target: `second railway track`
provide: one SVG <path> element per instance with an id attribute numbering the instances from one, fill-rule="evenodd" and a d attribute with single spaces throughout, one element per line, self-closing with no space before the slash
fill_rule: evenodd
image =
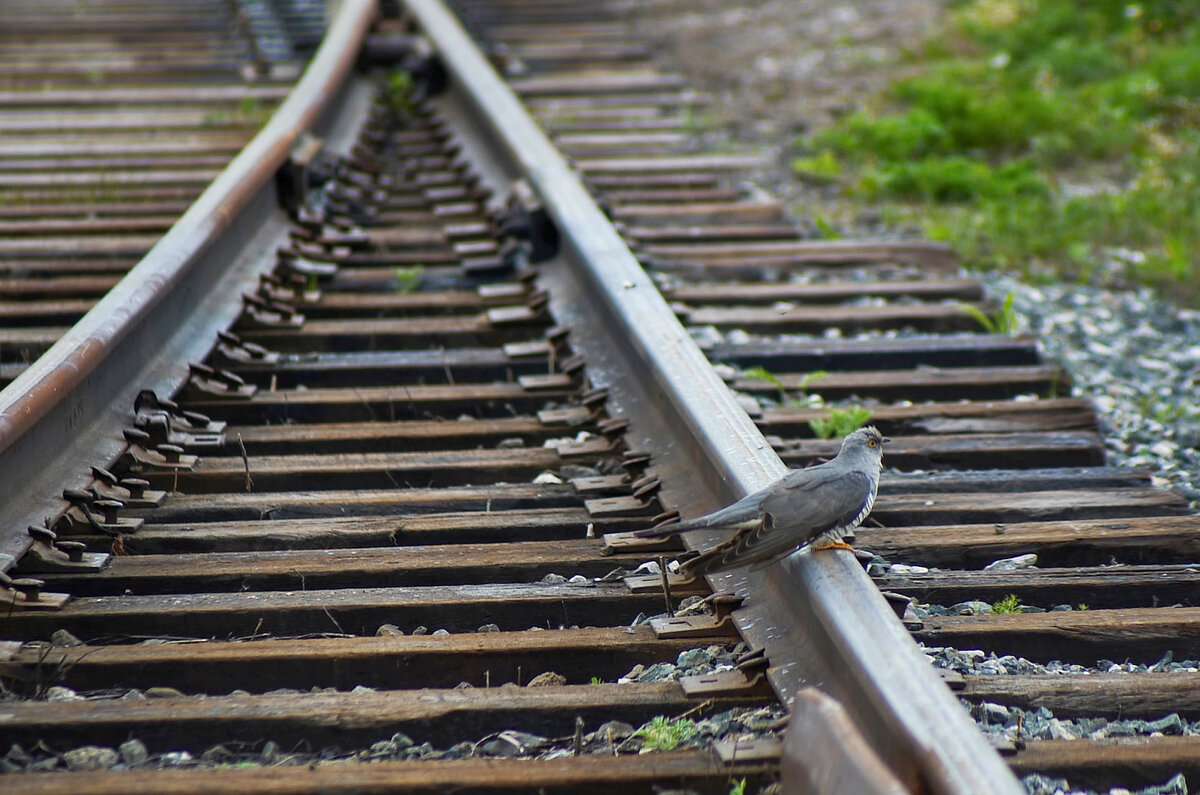
<path id="1" fill-rule="evenodd" d="M 62 375 L 36 364 L 4 394 L 5 473 L 40 459 L 25 488 L 6 486 L 4 551 L 11 557 L 0 669 L 11 695 L 0 707 L 8 791 L 419 789 L 598 791 L 674 787 L 723 793 L 744 777 L 753 791 L 778 780 L 787 704 L 793 708 L 782 758 L 783 787 L 843 791 L 1018 792 L 1015 773 L 1054 773 L 1091 786 L 1139 785 L 1197 771 L 1195 672 L 1043 674 L 1026 662 L 1196 659 L 1195 561 L 1200 525 L 1175 495 L 1149 488 L 1149 474 L 1107 469 L 1088 403 L 1065 396 L 1066 376 L 1040 360 L 1033 340 L 978 334 L 959 302 L 982 302 L 979 283 L 956 275 L 948 251 L 919 241 L 807 241 L 765 196 L 730 185 L 744 158 L 696 151 L 687 132 L 689 108 L 705 100 L 647 59 L 648 51 L 605 4 L 459 2 L 459 8 L 654 276 L 652 282 L 436 3 L 415 0 L 406 6 L 441 62 L 399 22 L 384 22 L 366 60 L 403 57 L 403 64 L 343 78 L 372 9 L 347 2 L 317 62 L 311 93 L 337 96 L 344 114 L 284 107 L 258 164 L 198 206 L 212 214 L 240 202 L 263 230 L 240 221 L 216 241 L 173 230 L 191 250 L 175 281 L 201 274 L 243 301 L 217 302 L 204 320 L 158 318 L 157 362 L 132 382 L 99 383 L 70 333 L 55 353 L 96 393 L 47 412 L 57 429 L 44 430 L 28 406 Z M 856 543 L 882 556 L 869 569 L 904 619 L 907 632 L 848 553 L 803 554 L 767 570 L 693 582 L 645 573 L 683 549 L 631 539 L 627 531 L 712 508 L 836 450 L 808 426 L 828 409 L 774 398 L 808 393 L 866 400 L 891 443 L 874 517 Z M 1177 715 L 1178 737 L 1044 739 L 1021 724 L 1040 707 L 1090 720 Z M 941 616 L 939 607 L 1011 596 L 1032 607 L 1088 603 L 1090 610 Z M 996 727 L 1004 762 L 987 746 L 941 678 Z M 635 754 L 662 741 L 639 727 L 659 717 L 688 750 Z M 683 320 L 743 399 L 737 403 L 670 316 Z M 995 651 L 1003 674 L 979 675 L 956 649 Z M 1041 568 L 979 572 L 984 563 L 1036 552 Z M 164 247 L 139 267 L 163 269 L 182 256 Z M 140 291 L 126 287 L 138 314 L 164 312 Z M 950 669 L 938 675 L 906 632 Z M 742 597 L 694 604 L 713 589 Z"/>
<path id="2" fill-rule="evenodd" d="M 9 0 L 0 4 L 0 384 L 8 384 L 109 290 L 144 254 L 257 131 L 292 86 L 307 53 L 320 39 L 324 10 L 318 3 L 238 4 L 219 0 L 181 5 L 147 2 L 31 3 Z"/>

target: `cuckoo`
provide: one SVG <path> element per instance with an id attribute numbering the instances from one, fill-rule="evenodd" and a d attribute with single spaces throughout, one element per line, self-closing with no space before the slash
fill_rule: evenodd
<path id="1" fill-rule="evenodd" d="M 890 441 L 871 426 L 855 430 L 845 438 L 837 455 L 831 460 L 805 469 L 793 470 L 771 485 L 724 508 L 699 518 L 636 532 L 638 537 L 662 537 L 698 529 L 731 530 L 735 533 L 722 543 L 682 563 L 683 573 L 694 575 L 719 572 L 736 567 L 754 564 L 765 565 L 806 546 L 813 549 L 850 548 L 842 539 L 861 523 L 871 511 L 877 494 L 884 443 Z"/>

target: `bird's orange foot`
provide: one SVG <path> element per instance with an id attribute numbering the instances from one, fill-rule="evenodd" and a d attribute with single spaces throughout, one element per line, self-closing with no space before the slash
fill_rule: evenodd
<path id="1" fill-rule="evenodd" d="M 839 549 L 846 550 L 851 552 L 855 551 L 853 547 L 844 541 L 835 541 L 827 544 L 812 547 L 813 551 L 818 551 L 834 549 Z"/>

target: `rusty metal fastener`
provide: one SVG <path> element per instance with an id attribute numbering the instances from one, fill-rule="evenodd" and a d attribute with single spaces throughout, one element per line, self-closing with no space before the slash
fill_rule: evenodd
<path id="1" fill-rule="evenodd" d="M 664 526 L 668 524 L 678 523 L 680 520 L 680 512 L 675 509 L 671 509 L 658 514 L 651 519 L 651 527 L 657 527 Z"/>
<path id="2" fill-rule="evenodd" d="M 39 600 L 41 591 L 45 584 L 43 580 L 32 578 L 18 578 L 11 580 L 10 586 L 15 590 L 22 594 L 26 601 L 35 602 Z"/>
<path id="3" fill-rule="evenodd" d="M 256 308 L 262 311 L 276 314 L 285 319 L 291 318 L 297 314 L 297 310 L 294 306 L 252 293 L 247 293 L 243 295 L 243 301 L 251 307 Z"/>
<path id="4" fill-rule="evenodd" d="M 907 595 L 890 591 L 880 591 L 881 594 L 895 613 L 897 617 L 903 619 L 908 606 L 913 602 L 913 598 Z"/>
<path id="5" fill-rule="evenodd" d="M 557 325 L 547 328 L 543 333 L 543 337 L 554 345 L 558 346 L 564 344 L 569 336 L 570 332 L 570 328 L 562 325 Z"/>
<path id="6" fill-rule="evenodd" d="M 308 206 L 304 206 L 298 209 L 294 217 L 297 222 L 306 227 L 318 227 L 325 222 L 325 215 L 323 209 L 315 209 Z"/>
<path id="7" fill-rule="evenodd" d="M 203 429 L 207 429 L 211 424 L 211 417 L 202 413 L 188 410 L 184 410 L 179 416 L 194 428 Z M 248 342 L 247 348 L 259 348 L 265 355 L 266 349 Z"/>
<path id="8" fill-rule="evenodd" d="M 157 452 L 163 455 L 166 460 L 171 463 L 178 463 L 184 451 L 182 447 L 172 444 L 160 444 L 155 448 Z"/>
<path id="9" fill-rule="evenodd" d="M 244 341 L 236 334 L 227 331 L 223 331 L 218 334 L 219 340 L 215 353 L 227 360 L 240 363 L 253 362 L 274 362 L 279 355 L 258 344 Z M 197 427 L 207 427 L 210 423 L 206 416 L 203 424 L 191 423 Z M 180 414 L 186 419 L 195 412 L 184 411 Z"/>
<path id="10" fill-rule="evenodd" d="M 628 450 L 623 454 L 621 464 L 623 468 L 627 469 L 643 467 L 647 465 L 651 459 L 651 455 L 648 451 L 640 450 Z"/>
<path id="11" fill-rule="evenodd" d="M 749 677 L 756 673 L 764 673 L 771 665 L 764 648 L 758 648 L 749 651 L 737 660 L 736 664 L 738 669 L 744 674 Z"/>
<path id="12" fill-rule="evenodd" d="M 77 541 L 61 541 L 56 544 L 58 549 L 67 554 L 68 558 L 71 562 L 81 562 L 83 559 L 83 555 L 87 548 L 85 543 Z"/>
<path id="13" fill-rule="evenodd" d="M 544 312 L 548 305 L 549 297 L 548 293 L 544 290 L 537 290 L 530 294 L 526 302 L 527 308 L 535 312 Z"/>
<path id="14" fill-rule="evenodd" d="M 139 499 L 145 496 L 145 492 L 151 485 L 148 480 L 141 478 L 122 478 L 116 485 L 127 490 L 132 498 Z"/>
<path id="15" fill-rule="evenodd" d="M 92 466 L 91 471 L 94 478 L 109 487 L 116 486 L 118 482 L 117 478 L 114 474 L 103 468 L 98 466 Z"/>
<path id="16" fill-rule="evenodd" d="M 89 505 L 96 499 L 96 495 L 92 491 L 77 489 L 64 489 L 62 493 L 62 497 L 73 504 Z"/>
<path id="17" fill-rule="evenodd" d="M 661 482 L 658 478 L 648 477 L 644 477 L 638 480 L 643 485 L 635 487 L 633 491 L 633 496 L 644 501 L 658 491 L 661 487 Z"/>
<path id="18" fill-rule="evenodd" d="M 584 406 L 594 411 L 597 410 L 605 404 L 609 396 L 609 394 L 606 388 L 595 388 L 587 390 L 582 396 L 580 401 Z"/>
<path id="19" fill-rule="evenodd" d="M 125 506 L 122 501 L 114 499 L 102 499 L 94 502 L 92 506 L 98 509 L 103 513 L 105 524 L 115 524 L 119 523 L 118 513 Z"/>
<path id="20" fill-rule="evenodd" d="M 39 542 L 45 543 L 49 545 L 57 541 L 57 534 L 52 529 L 37 525 L 30 525 L 28 528 L 29 535 Z"/>
<path id="21" fill-rule="evenodd" d="M 561 373 L 571 375 L 576 375 L 582 373 L 585 363 L 584 357 L 580 355 L 573 355 L 560 360 L 558 368 Z"/>
<path id="22" fill-rule="evenodd" d="M 614 437 L 622 434 L 628 429 L 628 420 L 618 417 L 614 417 L 603 420 L 597 424 L 598 430 L 604 435 L 608 437 Z"/>
<path id="23" fill-rule="evenodd" d="M 162 410 L 171 413 L 177 413 L 180 409 L 179 405 L 175 401 L 168 398 L 162 398 L 153 390 L 146 389 L 139 392 L 135 398 L 134 403 L 134 412 L 139 414 L 143 409 L 150 410 Z"/>
<path id="24" fill-rule="evenodd" d="M 718 621 L 731 616 L 734 611 L 741 607 L 744 601 L 743 597 L 734 594 L 717 592 L 707 597 L 703 600 L 713 611 L 714 617 Z"/>
<path id="25" fill-rule="evenodd" d="M 245 381 L 241 377 L 234 373 L 223 369 L 217 369 L 205 364 L 193 362 L 188 365 L 190 371 L 193 375 L 226 385 L 235 389 L 245 385 Z"/>
<path id="26" fill-rule="evenodd" d="M 150 437 L 148 433 L 139 429 L 133 428 L 128 428 L 123 431 L 123 436 L 130 444 L 144 447 L 150 442 Z"/>
<path id="27" fill-rule="evenodd" d="M 167 443 L 170 439 L 170 421 L 168 415 L 164 412 L 157 412 L 152 415 L 140 415 L 138 419 L 138 426 L 148 434 L 150 443 L 155 444 Z"/>

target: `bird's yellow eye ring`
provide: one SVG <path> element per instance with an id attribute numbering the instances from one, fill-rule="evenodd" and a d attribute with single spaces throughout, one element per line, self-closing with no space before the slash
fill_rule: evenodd
<path id="1" fill-rule="evenodd" d="M 873 439 L 869 439 L 867 443 L 869 448 L 873 448 L 877 447 L 877 442 Z"/>

